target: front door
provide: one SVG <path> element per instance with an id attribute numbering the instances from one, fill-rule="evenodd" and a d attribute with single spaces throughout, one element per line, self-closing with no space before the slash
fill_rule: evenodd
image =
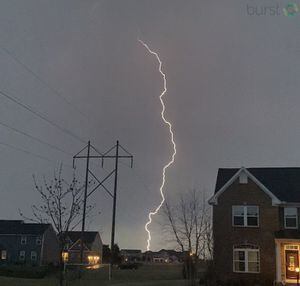
<path id="1" fill-rule="evenodd" d="M 299 267 L 299 261 L 298 254 L 298 250 L 286 250 L 286 278 L 289 279 L 297 279 L 297 275 L 296 268 Z"/>

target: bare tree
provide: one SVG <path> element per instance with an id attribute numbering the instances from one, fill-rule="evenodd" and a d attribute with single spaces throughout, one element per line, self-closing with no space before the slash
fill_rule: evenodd
<path id="1" fill-rule="evenodd" d="M 179 199 L 172 204 L 167 200 L 164 206 L 164 214 L 165 220 L 164 229 L 168 236 L 173 238 L 172 239 L 182 251 L 186 251 L 198 258 L 207 259 L 211 257 L 212 251 L 212 237 L 211 218 L 210 209 L 208 205 L 204 194 L 202 194 L 194 189 L 180 196 Z"/>
<path id="2" fill-rule="evenodd" d="M 67 233 L 77 227 L 82 222 L 83 194 L 84 184 L 80 183 L 76 178 L 75 170 L 73 173 L 72 179 L 69 183 L 62 177 L 62 164 L 57 171 L 54 171 L 53 179 L 48 180 L 43 176 L 43 183 L 39 184 L 35 176 L 33 177 L 35 188 L 40 197 L 40 204 L 35 204 L 31 206 L 32 213 L 32 217 L 27 217 L 20 211 L 20 215 L 26 220 L 39 223 L 51 223 L 56 231 L 57 233 L 60 245 L 60 266 L 62 267 L 63 264 L 62 255 L 66 245 Z M 92 207 L 90 204 L 87 208 L 87 214 L 91 214 Z M 60 280 L 60 285 L 62 285 L 62 274 Z M 91 181 L 90 180 L 89 185 L 95 182 Z"/>
<path id="3" fill-rule="evenodd" d="M 212 234 L 210 208 L 207 203 L 204 192 L 200 193 L 194 189 L 180 196 L 178 200 L 171 204 L 169 201 L 166 201 L 164 208 L 164 219 L 165 217 L 164 231 L 177 245 L 183 252 L 186 252 L 183 271 L 184 277 L 189 279 L 189 285 L 193 286 L 196 285 L 197 273 L 197 262 L 199 258 L 205 260 L 211 258 L 212 250 Z"/>

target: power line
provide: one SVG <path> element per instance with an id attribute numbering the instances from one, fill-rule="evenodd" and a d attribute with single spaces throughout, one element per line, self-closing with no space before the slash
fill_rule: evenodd
<path id="1" fill-rule="evenodd" d="M 54 88 L 51 86 L 36 73 L 28 66 L 22 61 L 18 58 L 12 53 L 9 50 L 2 46 L 0 46 L 0 49 L 6 53 L 8 55 L 16 62 L 20 65 L 28 72 L 40 82 L 45 86 L 53 93 L 58 97 L 61 98 L 61 99 L 84 117 L 88 119 L 90 118 L 84 113 L 80 110 L 70 101 Z"/>
<path id="2" fill-rule="evenodd" d="M 1 95 L 6 98 L 18 105 L 22 107 L 24 109 L 28 111 L 41 119 L 46 122 L 55 127 L 61 131 L 67 134 L 77 140 L 83 143 L 87 142 L 86 141 L 67 129 L 63 127 L 60 126 L 43 115 L 37 111 L 32 108 L 32 107 L 28 105 L 23 103 L 14 97 L 5 92 L 4 92 L 0 90 L 0 95 Z"/>
<path id="3" fill-rule="evenodd" d="M 74 155 L 66 151 L 55 145 L 49 143 L 39 138 L 25 132 L 9 125 L 0 121 L 0 125 L 8 129 L 20 134 L 29 138 L 35 141 L 45 145 L 49 147 L 65 154 L 69 156 L 73 156 Z M 95 150 L 96 150 L 92 145 L 91 147 Z M 103 168 L 101 169 L 105 170 L 106 172 L 108 171 Z M 96 166 L 92 161 L 91 164 L 95 165 Z M 127 164 L 125 165 L 128 167 L 129 167 Z M 103 184 L 102 187 L 104 187 Z"/>
<path id="4" fill-rule="evenodd" d="M 11 126 L 7 125 L 7 124 L 0 121 L 0 125 L 15 132 L 27 137 L 31 139 L 47 146 L 51 148 L 61 152 L 67 155 L 71 155 L 72 157 L 72 154 L 65 151 L 59 147 L 58 147 L 40 139 L 23 131 Z"/>
<path id="5" fill-rule="evenodd" d="M 10 144 L 4 142 L 0 142 L 0 145 L 8 147 L 17 151 L 25 153 L 25 154 L 33 156 L 46 161 L 53 163 L 57 163 L 56 161 L 52 160 L 47 157 L 34 153 L 25 149 L 20 148 Z M 69 165 L 65 164 L 62 164 L 65 166 L 73 169 L 73 167 Z"/>

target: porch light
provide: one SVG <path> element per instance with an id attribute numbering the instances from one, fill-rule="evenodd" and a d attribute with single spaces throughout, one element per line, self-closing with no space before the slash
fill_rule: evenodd
<path id="1" fill-rule="evenodd" d="M 296 267 L 295 270 L 298 274 L 300 272 L 300 268 L 298 267 Z"/>
<path id="2" fill-rule="evenodd" d="M 62 252 L 62 258 L 63 262 L 67 262 L 68 260 L 69 255 L 68 252 Z"/>
<path id="3" fill-rule="evenodd" d="M 90 264 L 97 264 L 99 262 L 100 258 L 99 256 L 88 256 L 89 265 Z"/>

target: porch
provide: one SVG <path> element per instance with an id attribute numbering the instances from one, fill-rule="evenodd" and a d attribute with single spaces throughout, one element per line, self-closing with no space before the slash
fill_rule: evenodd
<path id="1" fill-rule="evenodd" d="M 290 239 L 282 238 L 280 239 L 275 239 L 276 257 L 276 281 L 283 283 L 283 285 L 295 286 L 299 284 L 300 266 L 299 264 L 300 260 L 300 239 Z"/>

